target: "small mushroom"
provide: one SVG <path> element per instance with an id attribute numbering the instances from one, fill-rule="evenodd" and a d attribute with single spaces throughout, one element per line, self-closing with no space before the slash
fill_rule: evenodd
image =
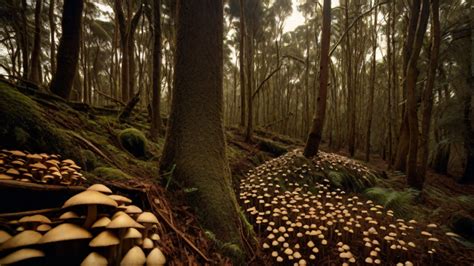
<path id="1" fill-rule="evenodd" d="M 14 248 L 23 247 L 31 245 L 38 243 L 42 236 L 41 234 L 35 231 L 31 230 L 25 230 L 6 241 L 0 246 L 0 250 L 4 250 Z"/>
<path id="2" fill-rule="evenodd" d="M 143 251 L 140 247 L 136 246 L 134 246 L 125 255 L 120 263 L 121 266 L 134 265 L 143 265 L 146 261 L 146 257 Z"/>
<path id="3" fill-rule="evenodd" d="M 82 262 L 80 265 L 83 266 L 104 266 L 108 265 L 108 263 L 107 259 L 98 253 L 96 252 L 91 252 Z"/>
<path id="4" fill-rule="evenodd" d="M 41 250 L 32 249 L 24 248 L 26 249 L 21 249 L 14 252 L 0 259 L 0 265 L 3 265 L 12 264 L 34 258 L 44 257 L 45 256 L 44 252 L 40 251 Z"/>
<path id="5" fill-rule="evenodd" d="M 157 265 L 155 266 L 161 265 L 165 265 L 166 263 L 166 258 L 162 252 L 159 248 L 154 248 L 148 255 L 146 259 L 146 265 L 150 266 L 153 265 Z"/>
<path id="6" fill-rule="evenodd" d="M 92 238 L 92 234 L 85 229 L 79 226 L 72 224 L 68 223 L 64 223 L 57 226 L 46 233 L 37 243 L 50 243 L 63 241 L 81 239 L 85 239 Z"/>

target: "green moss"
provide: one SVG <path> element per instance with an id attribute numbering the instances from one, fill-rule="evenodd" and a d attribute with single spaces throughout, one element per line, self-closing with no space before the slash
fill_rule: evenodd
<path id="1" fill-rule="evenodd" d="M 365 196 L 388 209 L 393 210 L 396 216 L 406 218 L 412 218 L 415 213 L 414 209 L 412 207 L 414 200 L 418 195 L 419 191 L 411 189 L 407 189 L 402 191 L 397 191 L 392 189 L 379 187 L 374 187 L 368 189 L 364 191 Z"/>
<path id="2" fill-rule="evenodd" d="M 116 168 L 108 167 L 98 167 L 94 169 L 93 174 L 94 174 L 100 177 L 111 180 L 121 180 L 132 179 L 133 177 L 127 174 Z"/>
<path id="3" fill-rule="evenodd" d="M 144 134 L 140 131 L 134 128 L 127 128 L 129 129 L 122 130 L 118 135 L 119 141 L 123 148 L 132 154 L 136 157 L 144 157 L 147 151 L 146 147 L 147 143 L 147 140 Z"/>
<path id="4" fill-rule="evenodd" d="M 31 152 L 41 152 L 61 154 L 65 158 L 70 158 L 82 165 L 81 155 L 73 151 L 78 150 L 71 143 L 71 139 L 67 134 L 51 125 L 41 112 L 40 108 L 34 101 L 6 83 L 0 82 L 0 146 L 9 149 L 25 150 Z"/>
<path id="5" fill-rule="evenodd" d="M 93 152 L 89 150 L 82 150 L 81 153 L 84 162 L 85 168 L 85 170 L 91 170 L 96 168 L 98 164 L 98 162 L 97 158 Z"/>

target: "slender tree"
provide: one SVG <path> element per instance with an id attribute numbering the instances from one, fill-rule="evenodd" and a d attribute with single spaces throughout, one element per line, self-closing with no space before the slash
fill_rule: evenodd
<path id="1" fill-rule="evenodd" d="M 240 17 L 239 48 L 240 48 L 239 53 L 239 61 L 240 83 L 240 126 L 243 128 L 245 125 L 246 98 L 245 88 L 246 84 L 245 73 L 245 44 L 246 35 L 245 16 L 245 0 L 240 0 Z"/>
<path id="2" fill-rule="evenodd" d="M 59 43 L 57 55 L 57 67 L 51 83 L 50 90 L 54 93 L 68 100 L 70 94 L 78 63 L 80 44 L 80 37 L 82 14 L 84 4 L 84 0 L 65 0 L 63 5 L 62 24 L 62 34 Z"/>
<path id="3" fill-rule="evenodd" d="M 34 25 L 35 25 L 34 30 L 34 36 L 33 47 L 31 55 L 31 62 L 30 66 L 31 68 L 29 72 L 29 80 L 38 84 L 41 83 L 41 66 L 40 62 L 41 46 L 41 29 L 42 25 L 41 24 L 42 0 L 36 0 L 35 6 Z"/>
<path id="4" fill-rule="evenodd" d="M 323 128 L 325 119 L 328 83 L 329 69 L 329 48 L 330 42 L 331 20 L 331 0 L 324 0 L 323 9 L 323 21 L 321 43 L 320 69 L 319 74 L 319 88 L 317 102 L 317 108 L 313 120 L 312 126 L 308 136 L 304 151 L 304 155 L 307 157 L 311 157 L 317 154 L 322 136 Z"/>
<path id="5" fill-rule="evenodd" d="M 223 121 L 223 1 L 217 0 L 202 0 L 198 1 L 178 0 L 177 5 L 177 36 L 174 83 L 171 111 L 168 123 L 165 143 L 160 164 L 161 171 L 166 172 L 174 167 L 173 180 L 183 188 L 191 188 L 196 191 L 188 193 L 190 199 L 189 203 L 197 209 L 203 225 L 214 233 L 219 240 L 228 243 L 235 243 L 238 247 L 242 247 L 242 241 L 240 237 L 240 222 L 236 200 L 231 185 L 230 173 L 226 157 Z"/>
<path id="6" fill-rule="evenodd" d="M 376 78 L 376 61 L 377 39 L 377 7 L 374 11 L 373 21 L 372 44 L 372 53 L 371 72 L 369 98 L 367 113 L 368 116 L 366 133 L 365 154 L 365 161 L 369 162 L 370 154 L 370 148 L 371 134 L 372 120 L 374 100 L 374 94 Z"/>
<path id="7" fill-rule="evenodd" d="M 152 105 L 151 134 L 152 138 L 156 139 L 159 135 L 162 130 L 162 123 L 160 111 L 161 89 L 161 61 L 162 57 L 161 48 L 161 0 L 153 0 L 153 12 L 152 16 L 153 24 L 153 50 L 152 83 Z"/>

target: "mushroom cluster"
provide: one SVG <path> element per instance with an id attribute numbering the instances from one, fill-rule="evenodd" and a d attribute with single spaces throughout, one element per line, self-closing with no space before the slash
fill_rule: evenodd
<path id="1" fill-rule="evenodd" d="M 62 207 L 63 211 L 58 217 L 50 218 L 40 214 L 22 217 L 20 219 L 8 222 L 8 230 L 0 230 L 0 265 L 27 261 L 40 262 L 48 264 L 62 263 L 70 265 L 79 264 L 84 266 L 91 265 L 160 265 L 166 264 L 166 259 L 158 245 L 161 237 L 157 234 L 157 229 L 160 225 L 156 216 L 150 212 L 145 212 L 140 208 L 132 204 L 132 200 L 122 195 L 112 194 L 112 190 L 101 184 L 96 184 L 66 200 Z"/>
<path id="2" fill-rule="evenodd" d="M 0 180 L 14 180 L 44 184 L 78 185 L 84 182 L 87 179 L 78 171 L 82 168 L 73 161 L 69 159 L 61 160 L 59 155 L 51 155 L 43 153 L 39 154 L 26 153 L 21 151 L 13 150 L 2 150 L 0 153 Z"/>
<path id="3" fill-rule="evenodd" d="M 311 264 L 344 265 L 356 264 L 399 265 L 427 264 L 436 261 L 441 238 L 446 238 L 435 224 L 426 225 L 413 220 L 396 219 L 392 210 L 387 210 L 371 201 L 360 198 L 356 195 L 347 193 L 339 188 L 333 187 L 327 179 L 321 181 L 310 174 L 316 172 L 314 165 L 305 164 L 298 160 L 299 152 L 295 151 L 270 161 L 249 172 L 240 185 L 239 198 L 249 220 L 262 240 L 261 247 L 275 263 L 301 265 Z"/>

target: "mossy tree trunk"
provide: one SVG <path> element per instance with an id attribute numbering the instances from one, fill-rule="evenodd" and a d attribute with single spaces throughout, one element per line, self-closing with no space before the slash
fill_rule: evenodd
<path id="1" fill-rule="evenodd" d="M 54 93 L 68 100 L 70 94 L 73 82 L 76 74 L 79 55 L 80 43 L 80 37 L 82 14 L 84 4 L 84 0 L 65 0 L 64 2 L 62 18 L 62 34 L 59 43 L 57 57 L 57 68 L 52 79 L 50 90 Z"/>
<path id="2" fill-rule="evenodd" d="M 174 85 L 170 116 L 160 168 L 163 173 L 175 166 L 172 179 L 184 188 L 195 190 L 188 193 L 191 204 L 198 214 L 204 227 L 212 231 L 220 241 L 235 244 L 241 249 L 242 241 L 240 234 L 240 221 L 237 203 L 231 185 L 230 172 L 226 158 L 223 122 L 223 2 L 219 0 L 199 0 L 192 1 L 182 0 L 177 2 L 178 7 L 177 30 L 177 43 L 175 67 Z"/>

